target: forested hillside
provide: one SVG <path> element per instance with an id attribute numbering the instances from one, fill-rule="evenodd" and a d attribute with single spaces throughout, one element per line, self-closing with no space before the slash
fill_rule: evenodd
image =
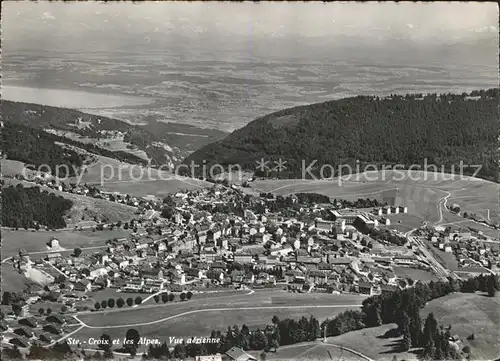
<path id="1" fill-rule="evenodd" d="M 40 226 L 46 226 L 52 229 L 63 228 L 66 226 L 63 216 L 73 205 L 72 201 L 60 197 L 46 191 L 41 192 L 39 187 L 26 188 L 20 185 L 3 188 L 2 193 L 2 226 L 18 228 L 37 228 Z"/>
<path id="2" fill-rule="evenodd" d="M 2 140 L 5 154 L 8 159 L 21 161 L 25 163 L 33 165 L 37 168 L 42 165 L 48 165 L 54 175 L 59 166 L 67 165 L 69 169 L 69 174 L 65 174 L 66 170 L 65 167 L 60 167 L 58 177 L 75 176 L 75 170 L 84 164 L 85 159 L 84 155 L 59 143 L 67 144 L 87 151 L 93 154 L 105 156 L 117 159 L 125 162 L 141 164 L 146 164 L 145 160 L 126 152 L 120 151 L 111 151 L 100 148 L 92 144 L 78 142 L 53 134 L 47 133 L 42 130 L 23 125 L 11 123 L 6 123 L 2 129 Z"/>
<path id="3" fill-rule="evenodd" d="M 320 166 L 327 164 L 337 167 L 341 164 L 349 164 L 354 167 L 359 159 L 361 167 L 367 163 L 379 165 L 401 165 L 424 164 L 424 160 L 439 167 L 444 166 L 448 171 L 453 165 L 457 173 L 461 161 L 466 165 L 483 165 L 478 177 L 498 181 L 499 89 L 490 89 L 461 94 L 392 96 L 387 98 L 361 96 L 286 109 L 257 119 L 220 141 L 199 149 L 184 160 L 184 164 L 220 164 L 224 166 L 238 164 L 248 170 L 256 170 L 256 161 L 264 158 L 272 162 L 281 158 L 286 161 L 286 171 L 270 171 L 263 175 L 294 178 L 302 175 L 302 160 L 307 165 L 316 160 L 312 173 L 318 174 Z M 473 168 L 466 169 L 465 173 L 473 174 Z"/>
<path id="4" fill-rule="evenodd" d="M 228 134 L 218 130 L 197 128 L 189 125 L 174 123 L 165 123 L 157 121 L 156 118 L 147 117 L 136 120 L 145 122 L 141 125 L 134 125 L 115 119 L 81 112 L 76 110 L 42 105 L 8 101 L 2 100 L 2 120 L 6 123 L 11 123 L 23 125 L 43 130 L 50 129 L 73 132 L 81 136 L 99 139 L 106 138 L 106 132 L 119 132 L 123 135 L 124 141 L 132 144 L 145 152 L 154 164 L 164 164 L 167 158 L 175 163 L 195 150 L 203 146 L 224 138 Z"/>

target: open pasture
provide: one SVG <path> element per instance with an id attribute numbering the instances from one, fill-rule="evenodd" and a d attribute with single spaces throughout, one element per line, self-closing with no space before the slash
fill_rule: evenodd
<path id="1" fill-rule="evenodd" d="M 267 308 L 294 307 L 289 310 L 318 306 L 348 306 L 357 309 L 365 297 L 357 295 L 308 294 L 295 294 L 277 290 L 270 290 L 251 293 L 245 291 L 235 294 L 231 293 L 227 295 L 223 293 L 219 296 L 201 298 L 201 295 L 194 295 L 192 300 L 185 302 L 176 302 L 164 304 L 153 304 L 125 310 L 116 310 L 104 312 L 93 312 L 80 315 L 80 319 L 86 324 L 92 327 L 110 326 L 115 327 L 125 327 L 130 324 L 139 324 L 153 322 L 157 324 L 162 324 L 164 319 L 182 314 L 198 314 L 203 319 L 204 314 L 203 310 L 233 308 L 248 309 L 244 312 L 255 313 L 257 307 Z"/>
<path id="2" fill-rule="evenodd" d="M 455 293 L 429 302 L 422 312 L 422 317 L 426 317 L 432 311 L 439 324 L 446 326 L 452 325 L 452 334 L 458 334 L 463 342 L 463 346 L 470 345 L 472 350 L 472 359 L 479 360 L 492 360 L 500 357 L 500 295 L 498 294 L 494 297 L 489 297 L 483 294 L 478 294 Z M 465 339 L 473 333 L 475 336 L 474 340 L 469 341 Z"/>
<path id="3" fill-rule="evenodd" d="M 251 328 L 261 327 L 271 323 L 272 317 L 276 315 L 280 318 L 289 318 L 297 319 L 303 316 L 308 317 L 312 315 L 319 319 L 320 322 L 327 318 L 332 318 L 337 314 L 348 309 L 358 308 L 357 307 L 347 308 L 317 308 L 304 306 L 304 307 L 289 309 L 263 308 L 248 310 L 241 310 L 241 309 L 218 311 L 210 311 L 198 313 L 194 313 L 166 320 L 160 323 L 139 325 L 127 327 L 94 329 L 84 328 L 73 336 L 83 340 L 92 337 L 97 337 L 103 332 L 109 333 L 111 337 L 124 337 L 126 331 L 130 328 L 134 328 L 138 330 L 141 336 L 151 338 L 159 338 L 168 341 L 168 337 L 172 336 L 181 337 L 199 336 L 208 337 L 213 329 L 225 332 L 229 326 L 237 325 L 240 327 L 244 324 Z"/>
<path id="4" fill-rule="evenodd" d="M 410 361 L 417 360 L 417 355 L 411 352 L 401 352 L 399 345 L 403 337 L 391 338 L 387 338 L 383 335 L 388 331 L 396 327 L 396 324 L 387 324 L 378 327 L 368 328 L 356 331 L 349 332 L 335 337 L 328 337 L 328 343 L 346 347 L 361 353 L 369 357 L 374 360 L 384 360 L 382 361 L 391 360 L 395 355 L 398 360 L 405 360 Z"/>
<path id="5" fill-rule="evenodd" d="M 280 360 L 285 361 L 293 360 L 298 361 L 311 361 L 334 360 L 357 361 L 364 361 L 365 359 L 347 351 L 330 345 L 320 343 L 317 341 L 316 343 L 310 344 L 301 343 L 296 345 L 285 346 L 284 348 L 279 348 L 276 353 L 268 353 L 268 360 L 276 361 Z"/>

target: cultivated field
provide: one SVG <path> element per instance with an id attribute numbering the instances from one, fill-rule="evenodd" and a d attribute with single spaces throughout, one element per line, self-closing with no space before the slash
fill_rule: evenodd
<path id="1" fill-rule="evenodd" d="M 492 360 L 500 357 L 500 293 L 493 297 L 489 297 L 482 294 L 473 294 L 455 293 L 429 302 L 422 312 L 422 317 L 425 317 L 428 313 L 433 312 L 439 323 L 445 326 L 452 325 L 452 334 L 459 334 L 464 345 L 469 344 L 472 349 L 472 359 L 477 360 Z M 475 340 L 467 341 L 466 338 L 474 332 Z"/>
<path id="2" fill-rule="evenodd" d="M 77 247 L 83 248 L 88 247 L 96 247 L 105 246 L 105 241 L 115 238 L 126 237 L 131 231 L 116 228 L 112 231 L 108 230 L 93 232 L 89 230 L 79 231 L 71 231 L 67 230 L 59 231 L 32 231 L 20 230 L 16 231 L 12 230 L 2 229 L 2 259 L 18 254 L 20 248 L 24 248 L 28 252 L 38 252 L 45 253 L 48 249 L 46 243 L 54 237 L 58 239 L 61 247 L 70 250 L 72 250 Z"/>

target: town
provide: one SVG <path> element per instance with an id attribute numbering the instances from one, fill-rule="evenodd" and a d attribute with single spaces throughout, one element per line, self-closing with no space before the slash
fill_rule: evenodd
<path id="1" fill-rule="evenodd" d="M 348 201 L 333 199 L 313 193 L 299 193 L 284 197 L 267 193 L 251 194 L 252 189 L 220 182 L 207 189 L 181 191 L 161 199 L 132 197 L 124 194 L 102 192 L 93 187 L 65 185 L 47 181 L 44 185 L 136 206 L 140 216 L 128 222 L 96 223 L 95 232 L 115 227 L 129 230 L 129 237 L 110 239 L 100 250 L 75 248 L 71 254 L 62 255 L 63 240 L 47 239 L 47 253 L 32 255 L 20 248 L 18 256 L 5 260 L 8 264 L 33 282 L 43 286 L 43 290 L 26 290 L 14 293 L 4 292 L 2 299 L 2 344 L 26 348 L 32 345 L 51 346 L 66 339 L 77 325 L 71 315 L 121 308 L 144 307 L 149 300 L 156 303 L 185 302 L 226 290 L 278 289 L 286 293 L 358 294 L 368 296 L 387 294 L 430 281 L 446 280 L 450 277 L 465 279 L 472 275 L 494 274 L 500 265 L 498 241 L 473 231 L 425 225 L 405 233 L 391 227 L 391 215 L 408 215 L 408 206 L 384 204 L 377 200 L 363 199 Z M 444 268 L 438 259 L 446 254 L 456 258 L 457 267 L 454 271 Z M 38 231 L 42 238 L 44 231 Z"/>

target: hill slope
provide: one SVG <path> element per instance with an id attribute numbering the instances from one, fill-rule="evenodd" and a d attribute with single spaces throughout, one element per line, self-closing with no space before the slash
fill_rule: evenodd
<path id="1" fill-rule="evenodd" d="M 75 110 L 35 104 L 7 101 L 2 100 L 2 121 L 8 124 L 22 125 L 61 135 L 66 137 L 68 133 L 72 133 L 76 139 L 81 138 L 100 140 L 104 140 L 104 143 L 120 140 L 130 149 L 131 158 L 137 162 L 141 162 L 134 154 L 134 149 L 139 149 L 145 152 L 153 164 L 161 164 L 169 163 L 176 164 L 193 151 L 212 142 L 222 139 L 227 134 L 218 130 L 197 128 L 193 126 L 174 123 L 164 123 L 151 119 L 142 125 L 132 125 L 119 120 L 85 113 Z M 122 151 L 122 158 L 126 152 Z"/>
<path id="2" fill-rule="evenodd" d="M 219 164 L 224 166 L 240 164 L 245 170 L 255 170 L 256 162 L 262 158 L 270 161 L 270 167 L 274 166 L 273 162 L 281 158 L 287 162 L 285 171 L 269 170 L 265 175 L 294 178 L 301 177 L 304 169 L 302 160 L 307 167 L 313 160 L 317 161 L 312 173 L 319 174 L 320 166 L 328 164 L 337 169 L 339 164 L 348 164 L 354 167 L 359 159 L 361 166 L 368 163 L 379 166 L 399 164 L 406 167 L 412 164 L 423 165 L 425 157 L 428 163 L 450 170 L 454 164 L 457 173 L 460 163 L 474 165 L 481 164 L 482 168 L 476 176 L 498 181 L 498 115 L 499 94 L 498 89 L 475 91 L 470 94 L 418 95 L 394 96 L 386 98 L 360 96 L 287 109 L 259 118 L 231 134 L 223 140 L 206 146 L 194 152 L 184 160 L 183 164 Z M 475 170 L 467 167 L 463 173 L 472 174 Z M 331 170 L 325 169 L 324 176 L 331 176 Z"/>

